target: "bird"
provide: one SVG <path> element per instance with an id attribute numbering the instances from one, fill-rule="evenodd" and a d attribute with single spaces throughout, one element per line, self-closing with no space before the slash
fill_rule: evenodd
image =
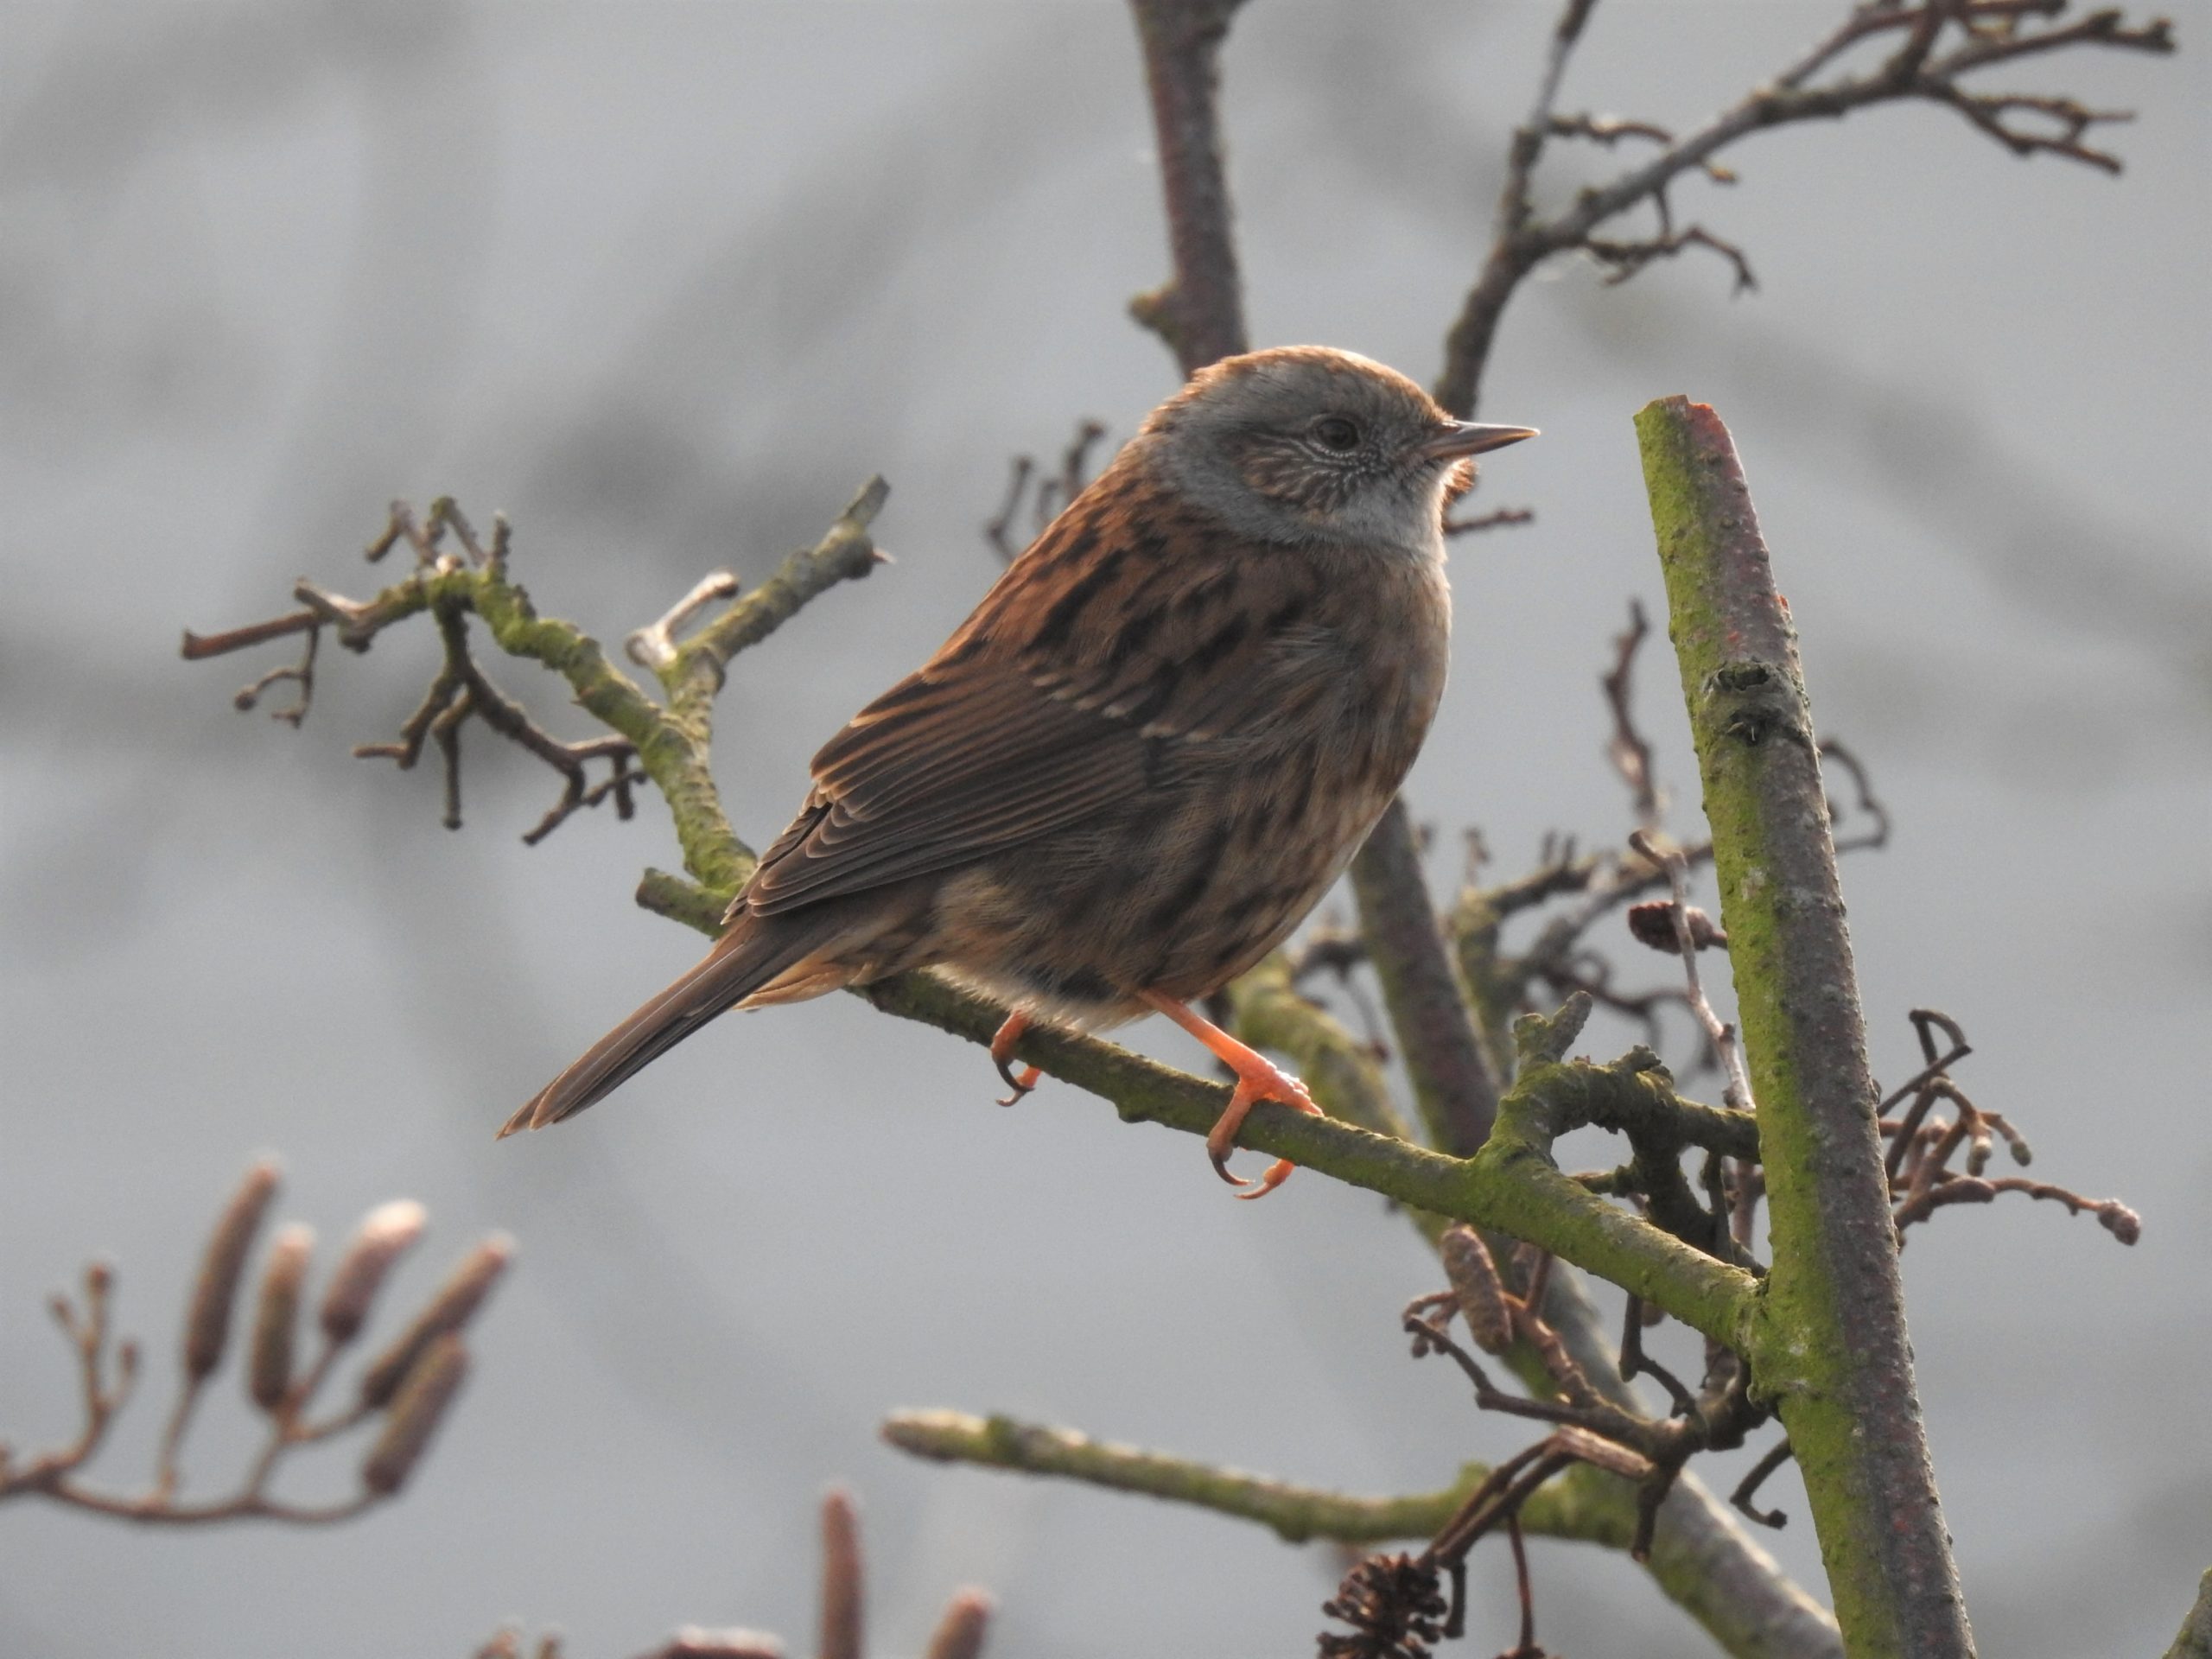
<path id="1" fill-rule="evenodd" d="M 1157 1011 L 1192 1034 L 1235 1074 L 1235 1090 L 1206 1141 L 1215 1172 L 1249 1198 L 1278 1187 L 1293 1166 L 1279 1159 L 1256 1180 L 1232 1173 L 1228 1159 L 1246 1113 L 1262 1099 L 1319 1113 L 1305 1086 L 1192 1007 L 1268 956 L 1323 898 L 1395 796 L 1429 728 L 1446 682 L 1450 612 L 1443 534 L 1445 510 L 1472 485 L 1472 456 L 1537 435 L 1535 429 L 1456 420 L 1411 379 L 1370 359 L 1328 347 L 1294 345 L 1229 357 L 1196 372 L 1018 557 L 930 660 L 861 709 L 814 758 L 806 802 L 735 895 L 709 954 L 610 1032 L 512 1116 L 500 1135 L 569 1119 L 725 1011 L 791 1002 L 931 966 L 1011 1009 L 989 1050 L 1015 1101 L 1037 1084 L 1038 1067 L 1014 1070 L 1013 1049 L 1034 1020 L 1098 1032 Z"/>

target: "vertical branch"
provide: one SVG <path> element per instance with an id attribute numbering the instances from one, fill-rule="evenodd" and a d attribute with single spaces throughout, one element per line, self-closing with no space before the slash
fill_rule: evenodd
<path id="1" fill-rule="evenodd" d="M 1143 55 L 1154 121 L 1174 271 L 1169 283 L 1131 302 L 1132 315 L 1166 340 L 1185 374 L 1248 347 L 1218 123 L 1218 52 L 1240 0 L 1130 0 Z M 1500 1091 L 1499 1071 L 1484 1049 L 1446 947 L 1422 875 L 1410 817 L 1402 800 L 1392 804 L 1351 868 L 1368 944 L 1390 1002 L 1390 1018 L 1430 1131 L 1440 1148 L 1469 1156 L 1487 1140 Z M 1730 1651 L 1829 1655 L 1835 1635 L 1825 1616 L 1691 1479 L 1683 1481 L 1662 1512 L 1652 1567 L 1669 1592 L 1713 1630 L 1735 1633 Z M 1474 384 L 1504 298 L 1535 259 L 1519 246 L 1492 283 L 1497 291 L 1460 399 L 1443 398 L 1462 417 L 1471 412 Z M 1547 119 L 1560 73 L 1595 0 L 1567 0 L 1541 113 Z M 1567 1339 L 1599 1357 L 1594 1312 L 1586 1303 L 1556 1318 Z M 1549 1306 L 1573 1291 L 1571 1276 L 1554 1276 Z"/>
<path id="2" fill-rule="evenodd" d="M 1776 1398 L 1804 1476 L 1845 1640 L 1854 1655 L 1969 1656 L 1974 1649 L 1937 1497 L 1913 1379 L 1870 1070 L 1815 739 L 1789 615 L 1777 592 L 1733 442 L 1713 410 L 1676 397 L 1650 404 L 1636 417 L 1684 689 L 1692 721 L 1758 1117 L 1771 1211 L 1773 1255 L 1754 1363 L 1758 1389 Z"/>
<path id="3" fill-rule="evenodd" d="M 1472 1156 L 1488 1137 L 1499 1096 L 1498 1072 L 1482 1044 L 1427 894 L 1409 814 L 1402 798 L 1391 803 L 1351 868 L 1363 931 L 1422 1118 L 1437 1148 L 1459 1157 Z"/>
<path id="4" fill-rule="evenodd" d="M 1132 315 L 1166 340 L 1186 376 L 1210 363 L 1248 350 L 1217 116 L 1218 52 L 1242 0 L 1131 0 L 1153 111 L 1173 265 L 1171 280 L 1131 302 Z"/>
<path id="5" fill-rule="evenodd" d="M 1155 126 L 1175 273 L 1169 283 L 1132 305 L 1137 318 L 1166 339 L 1186 374 L 1247 346 L 1217 119 L 1217 54 L 1240 0 L 1130 0 L 1142 48 Z M 1486 1139 L 1498 1094 L 1497 1073 L 1482 1049 L 1422 880 L 1409 817 L 1402 801 L 1387 811 L 1352 869 L 1363 924 L 1425 1121 L 1439 1147 L 1467 1157 Z"/>

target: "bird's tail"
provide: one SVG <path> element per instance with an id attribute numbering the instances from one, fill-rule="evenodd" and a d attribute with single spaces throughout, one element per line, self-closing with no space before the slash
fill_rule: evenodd
<path id="1" fill-rule="evenodd" d="M 766 919 L 741 916 L 702 960 L 617 1026 L 512 1116 L 499 1132 L 500 1139 L 523 1129 L 543 1128 L 582 1112 L 698 1029 L 776 980 L 826 943 L 823 927 L 797 925 L 798 918 Z M 799 995 L 830 989 L 844 976 L 825 972 Z"/>

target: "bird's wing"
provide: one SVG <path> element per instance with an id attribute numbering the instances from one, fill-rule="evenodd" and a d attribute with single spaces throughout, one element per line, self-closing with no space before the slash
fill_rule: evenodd
<path id="1" fill-rule="evenodd" d="M 1114 535 L 1131 517 L 1099 499 L 1109 474 L 1020 559 L 931 661 L 863 709 L 814 760 L 815 786 L 801 815 L 766 852 L 739 905 L 767 915 L 955 866 L 1079 822 L 1158 784 L 1192 758 L 1262 741 L 1274 729 L 1294 729 L 1340 674 L 1344 658 L 1331 632 L 1313 621 L 1312 571 L 1288 549 L 1255 558 L 1213 526 L 1163 501 L 1135 517 L 1149 534 Z"/>

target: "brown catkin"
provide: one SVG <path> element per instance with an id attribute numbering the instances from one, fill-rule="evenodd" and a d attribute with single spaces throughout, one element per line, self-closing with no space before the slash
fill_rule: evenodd
<path id="1" fill-rule="evenodd" d="M 378 1409 L 391 1400 L 420 1355 L 439 1336 L 461 1330 L 474 1315 L 512 1257 L 513 1242 L 505 1235 L 495 1235 L 481 1243 L 463 1260 L 404 1332 L 385 1351 L 364 1374 L 360 1387 L 361 1404 Z"/>
<path id="2" fill-rule="evenodd" d="M 326 1288 L 321 1311 L 321 1326 L 334 1345 L 351 1341 L 365 1321 L 372 1302 L 391 1268 L 422 1233 L 427 1217 L 422 1205 L 403 1198 L 379 1206 L 365 1216 Z"/>
<path id="3" fill-rule="evenodd" d="M 291 1385 L 296 1329 L 302 1287 L 315 1239 L 313 1229 L 301 1223 L 284 1226 L 276 1236 L 263 1274 L 256 1308 L 250 1354 L 248 1384 L 250 1397 L 263 1411 L 274 1413 L 281 1407 Z"/>
<path id="4" fill-rule="evenodd" d="M 1441 1253 L 1448 1278 L 1470 1334 L 1478 1346 L 1488 1353 L 1503 1353 L 1512 1343 L 1512 1321 L 1504 1288 L 1487 1246 L 1472 1229 L 1462 1224 L 1448 1228 L 1441 1238 Z"/>
<path id="5" fill-rule="evenodd" d="M 980 1659 L 994 1605 L 991 1598 L 980 1589 L 964 1588 L 957 1592 L 946 1608 L 931 1639 L 925 1659 Z"/>
<path id="6" fill-rule="evenodd" d="M 715 1630 L 688 1626 L 678 1630 L 662 1648 L 655 1650 L 649 1659 L 785 1659 L 786 1650 L 782 1642 L 773 1635 L 739 1629 Z"/>
<path id="7" fill-rule="evenodd" d="M 823 1560 L 821 1620 L 818 1650 L 822 1659 L 861 1659 L 865 1650 L 863 1628 L 863 1572 L 856 1506 L 848 1492 L 835 1488 L 824 1497 L 821 1516 Z"/>
<path id="8" fill-rule="evenodd" d="M 364 1462 L 362 1482 L 370 1492 L 388 1497 L 398 1492 L 422 1456 L 467 1371 L 467 1356 L 459 1336 L 448 1334 L 437 1339 L 423 1355 L 398 1391 L 383 1431 Z"/>
<path id="9" fill-rule="evenodd" d="M 209 1239 L 188 1308 L 183 1346 L 183 1363 L 188 1378 L 196 1384 L 215 1371 L 225 1352 L 236 1294 L 254 1237 L 279 1185 L 280 1171 L 274 1160 L 257 1160 L 221 1215 Z"/>

